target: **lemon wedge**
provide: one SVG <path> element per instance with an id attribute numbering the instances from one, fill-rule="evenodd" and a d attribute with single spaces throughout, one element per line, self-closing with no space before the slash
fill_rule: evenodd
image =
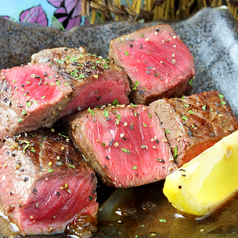
<path id="1" fill-rule="evenodd" d="M 184 165 L 166 178 L 163 191 L 170 203 L 180 211 L 197 216 L 204 216 L 209 214 L 212 212 L 238 191 L 238 130 L 230 135 L 224 138 L 192 160 Z"/>

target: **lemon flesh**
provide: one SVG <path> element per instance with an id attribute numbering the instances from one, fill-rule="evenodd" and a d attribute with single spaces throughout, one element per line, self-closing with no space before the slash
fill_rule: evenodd
<path id="1" fill-rule="evenodd" d="M 165 195 L 175 208 L 183 212 L 198 216 L 204 216 L 209 214 L 217 208 L 228 199 L 236 192 L 238 191 L 238 130 L 230 135 L 224 138 L 195 158 L 189 162 L 185 164 L 179 169 L 166 178 L 163 190 Z"/>

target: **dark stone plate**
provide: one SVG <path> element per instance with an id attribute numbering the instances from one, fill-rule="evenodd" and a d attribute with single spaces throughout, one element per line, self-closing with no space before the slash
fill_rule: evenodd
<path id="1" fill-rule="evenodd" d="M 238 23 L 226 7 L 220 8 L 205 8 L 200 11 L 190 18 L 184 21 L 171 23 L 175 31 L 189 48 L 194 58 L 196 70 L 196 76 L 192 93 L 207 91 L 212 90 L 217 90 L 225 96 L 237 117 L 238 117 Z M 0 69 L 28 63 L 32 54 L 42 49 L 62 46 L 71 47 L 75 47 L 84 46 L 89 52 L 106 57 L 110 40 L 118 36 L 132 32 L 140 28 L 156 24 L 156 22 L 146 24 L 142 24 L 130 22 L 113 22 L 100 25 L 83 27 L 76 27 L 66 33 L 55 29 L 40 26 L 32 24 L 22 24 L 10 22 L 4 19 L 0 18 L 0 52 L 1 56 L 0 65 Z M 111 236 L 113 227 L 107 227 L 103 228 L 103 233 L 98 233 L 97 237 L 126 237 L 121 230 L 113 233 L 121 235 L 117 236 Z"/>

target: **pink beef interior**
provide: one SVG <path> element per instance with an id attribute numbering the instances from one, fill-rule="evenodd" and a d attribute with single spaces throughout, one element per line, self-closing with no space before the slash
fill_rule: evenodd
<path id="1" fill-rule="evenodd" d="M 12 88 L 13 88 L 19 92 L 14 95 L 15 99 L 19 101 L 19 104 L 22 104 L 25 108 L 26 102 L 30 102 L 27 104 L 26 111 L 27 113 L 31 112 L 31 113 L 42 108 L 47 105 L 52 105 L 60 100 L 64 95 L 69 93 L 71 90 L 67 85 L 62 84 L 62 80 L 60 76 L 56 74 L 56 72 L 51 70 L 50 66 L 46 64 L 34 64 L 32 65 L 27 65 L 23 67 L 16 67 L 12 69 L 3 70 L 4 74 Z"/>
<path id="2" fill-rule="evenodd" d="M 72 172 L 71 174 L 67 173 L 67 175 L 59 174 L 54 174 L 54 177 L 48 177 L 48 181 L 43 179 L 36 182 L 32 188 L 32 192 L 34 187 L 38 191 L 35 193 L 31 193 L 27 200 L 22 205 L 19 215 L 19 220 L 23 222 L 20 225 L 21 229 L 26 233 L 31 234 L 38 234 L 42 233 L 41 229 L 43 229 L 50 231 L 51 227 L 55 227 L 52 232 L 62 231 L 72 218 L 84 209 L 84 213 L 92 205 L 97 206 L 95 201 L 96 199 L 96 193 L 91 193 L 95 188 L 95 184 L 92 182 L 93 180 L 90 173 L 76 173 Z M 33 218 L 32 214 L 37 214 Z M 97 214 L 91 214 L 93 217 Z"/>
<path id="3" fill-rule="evenodd" d="M 64 111 L 62 112 L 61 117 L 72 114 L 78 110 L 85 109 L 89 107 L 93 108 L 97 106 L 111 103 L 117 99 L 120 104 L 128 104 L 129 102 L 128 96 L 129 92 L 129 85 L 126 74 L 122 71 L 116 70 L 109 70 L 111 71 L 106 71 L 102 74 L 100 74 L 96 80 L 91 75 L 92 81 L 88 82 L 82 86 L 77 88 L 76 94 L 76 98 L 71 101 L 66 107 Z"/>
<path id="4" fill-rule="evenodd" d="M 108 113 L 108 117 L 93 120 L 93 115 L 89 120 L 86 126 L 86 130 L 87 136 L 91 142 L 98 160 L 107 175 L 117 187 L 125 187 L 136 186 L 157 181 L 166 177 L 169 172 L 169 167 L 174 168 L 174 162 L 169 161 L 171 158 L 171 153 L 168 144 L 166 142 L 164 132 L 161 128 L 158 120 L 153 111 L 145 107 L 139 105 L 134 108 L 130 106 L 121 110 L 115 110 L 107 111 L 104 115 Z"/>
<path id="5" fill-rule="evenodd" d="M 152 93 L 157 93 L 165 91 L 172 86 L 177 84 L 185 78 L 192 78 L 195 72 L 194 68 L 193 59 L 191 54 L 186 46 L 170 27 L 169 28 L 162 26 L 158 33 L 154 28 L 154 31 L 145 31 L 141 30 L 136 33 L 131 35 L 135 40 L 128 43 L 123 43 L 118 47 L 114 47 L 115 50 L 120 62 L 133 82 L 139 81 L 138 87 L 141 89 L 145 88 L 151 90 Z M 123 42 L 127 42 L 125 38 Z"/>

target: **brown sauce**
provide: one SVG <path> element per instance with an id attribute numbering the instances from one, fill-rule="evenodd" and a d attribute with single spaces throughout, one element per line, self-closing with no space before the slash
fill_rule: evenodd
<path id="1" fill-rule="evenodd" d="M 132 238 L 147 237 L 173 238 L 222 237 L 238 237 L 238 195 L 231 199 L 218 210 L 208 217 L 201 220 L 197 220 L 193 217 L 179 213 L 167 200 L 167 198 L 162 194 L 163 181 L 139 187 L 127 189 L 112 189 L 101 186 L 98 190 L 98 194 L 100 205 L 98 216 L 97 232 L 93 233 L 92 237 L 103 238 L 120 237 L 124 238 L 128 237 Z M 17 237 L 16 233 L 12 233 L 8 223 L 0 217 L 0 233 L 2 237 Z M 34 238 L 66 237 L 66 235 L 36 236 Z M 107 203 L 105 207 L 105 202 L 109 202 L 114 200 L 114 204 Z M 105 215 L 105 208 L 110 208 L 107 210 Z"/>

